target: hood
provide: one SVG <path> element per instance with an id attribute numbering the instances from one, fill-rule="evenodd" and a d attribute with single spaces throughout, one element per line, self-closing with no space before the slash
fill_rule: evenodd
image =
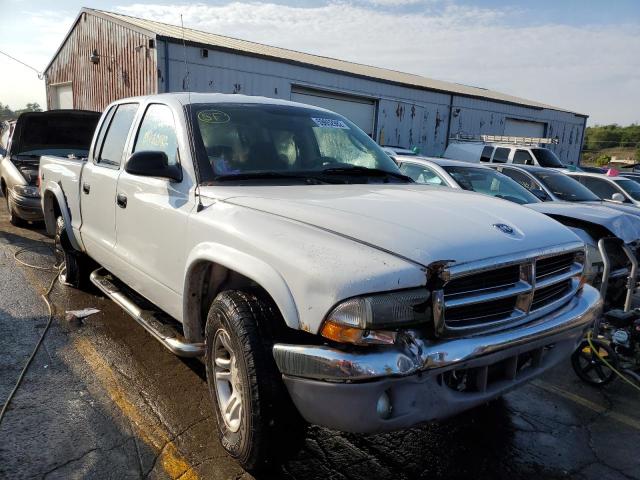
<path id="1" fill-rule="evenodd" d="M 605 207 L 614 210 L 626 213 L 632 215 L 640 217 L 640 208 L 634 205 L 628 204 L 623 204 L 611 201 L 591 201 L 589 202 L 579 202 L 580 204 L 589 205 L 595 205 Z"/>
<path id="2" fill-rule="evenodd" d="M 54 110 L 45 112 L 29 112 L 21 114 L 16 121 L 8 154 L 16 161 L 21 161 L 15 156 L 22 155 L 29 155 L 32 161 L 37 160 L 40 155 L 48 154 L 62 156 L 74 155 L 79 156 L 88 154 L 94 131 L 101 114 L 97 112 L 78 110 Z M 29 157 L 21 160 L 28 161 Z"/>
<path id="3" fill-rule="evenodd" d="M 614 235 L 620 238 L 626 243 L 634 242 L 640 238 L 640 216 L 632 215 L 624 212 L 596 202 L 592 204 L 573 202 L 543 202 L 539 203 L 529 204 L 526 206 L 531 209 L 553 217 L 563 217 L 582 221 L 601 226 L 605 228 Z"/>
<path id="4" fill-rule="evenodd" d="M 567 228 L 543 215 L 513 203 L 470 192 L 423 185 L 376 185 L 329 185 L 232 187 L 208 186 L 201 189 L 203 195 L 219 198 L 227 203 L 250 208 L 307 224 L 354 240 L 391 253 L 425 266 L 435 261 L 451 260 L 457 263 L 464 263 L 512 253 L 521 252 L 578 241 L 577 237 Z M 502 230 L 494 225 L 508 225 Z"/>

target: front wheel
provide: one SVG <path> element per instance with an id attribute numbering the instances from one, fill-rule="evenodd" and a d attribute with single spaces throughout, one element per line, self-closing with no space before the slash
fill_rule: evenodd
<path id="1" fill-rule="evenodd" d="M 220 441 L 225 450 L 248 471 L 265 470 L 285 452 L 285 446 L 296 447 L 296 439 L 303 429 L 303 423 L 289 398 L 274 361 L 271 351 L 272 344 L 270 329 L 278 319 L 274 308 L 270 303 L 251 293 L 240 291 L 227 291 L 218 295 L 213 302 L 209 311 L 205 331 L 206 351 L 205 358 L 208 385 L 216 416 Z"/>

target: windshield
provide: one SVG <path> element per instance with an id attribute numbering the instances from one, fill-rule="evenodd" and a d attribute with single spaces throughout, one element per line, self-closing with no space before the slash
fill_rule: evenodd
<path id="1" fill-rule="evenodd" d="M 555 153 L 548 149 L 544 148 L 532 148 L 531 151 L 535 157 L 538 162 L 540 166 L 546 167 L 559 168 L 564 168 L 564 166 L 555 154 Z"/>
<path id="2" fill-rule="evenodd" d="M 600 198 L 576 180 L 562 173 L 556 171 L 542 172 L 531 172 L 554 196 L 563 201 L 572 202 L 595 201 L 600 201 Z"/>
<path id="3" fill-rule="evenodd" d="M 519 204 L 538 203 L 540 200 L 519 184 L 507 176 L 488 168 L 449 166 L 443 167 L 460 186 L 463 189 L 489 195 L 511 201 Z"/>
<path id="4" fill-rule="evenodd" d="M 640 201 L 640 184 L 632 180 L 628 179 L 619 179 L 613 181 L 624 190 L 629 196 L 635 200 Z"/>
<path id="5" fill-rule="evenodd" d="M 192 113 L 195 140 L 199 151 L 198 161 L 201 182 L 220 180 L 256 178 L 291 178 L 306 176 L 316 177 L 331 174 L 341 176 L 357 175 L 363 183 L 369 180 L 366 175 L 374 172 L 378 175 L 391 176 L 398 181 L 411 181 L 403 176 L 394 162 L 376 143 L 350 121 L 338 115 L 325 111 L 288 105 L 246 104 L 195 104 Z"/>

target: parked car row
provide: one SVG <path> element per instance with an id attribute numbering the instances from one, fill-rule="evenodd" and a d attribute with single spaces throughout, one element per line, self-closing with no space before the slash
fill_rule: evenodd
<path id="1" fill-rule="evenodd" d="M 604 202 L 582 185 L 558 170 L 532 166 L 495 166 L 489 167 L 479 164 L 439 158 L 411 157 L 396 156 L 401 171 L 420 183 L 425 183 L 478 192 L 514 202 L 545 214 L 572 229 L 586 244 L 585 276 L 589 283 L 600 288 L 604 263 L 598 247 L 599 240 L 613 236 L 621 240 L 623 244 L 607 243 L 605 247 L 613 267 L 609 275 L 608 288 L 604 299 L 607 308 L 623 307 L 626 296 L 625 286 L 631 267 L 621 245 L 629 245 L 636 252 L 640 246 L 640 209 Z"/>
<path id="2" fill-rule="evenodd" d="M 350 121 L 328 110 L 286 101 L 237 95 L 183 93 L 124 99 L 111 104 L 99 119 L 87 152 L 40 155 L 37 186 L 45 223 L 65 260 L 61 281 L 77 288 L 90 280 L 175 355 L 203 358 L 221 444 L 248 470 L 260 469 L 279 456 L 305 421 L 344 431 L 371 433 L 407 428 L 422 422 L 446 418 L 483 403 L 533 379 L 571 355 L 604 309 L 619 305 L 617 280 L 631 275 L 615 244 L 606 247 L 601 240 L 612 237 L 636 249 L 640 240 L 640 215 L 595 199 L 578 183 L 577 193 L 562 193 L 563 182 L 540 174 L 527 188 L 501 172 L 479 163 L 424 158 L 394 149 L 385 151 Z M 496 167 L 522 164 L 517 148 L 506 156 L 494 146 L 485 163 Z M 526 149 L 533 164 L 561 168 L 534 149 Z M 613 263 L 604 301 L 597 288 Z M 571 203 L 557 200 L 563 195 L 574 196 Z M 567 177 L 561 170 L 539 169 Z"/>

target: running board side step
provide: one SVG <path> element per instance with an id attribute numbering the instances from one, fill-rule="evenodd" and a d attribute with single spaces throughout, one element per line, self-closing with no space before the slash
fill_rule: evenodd
<path id="1" fill-rule="evenodd" d="M 94 285 L 132 317 L 146 330 L 174 354 L 181 357 L 196 357 L 203 356 L 205 351 L 204 343 L 188 343 L 177 329 L 159 319 L 157 313 L 139 306 L 133 298 L 127 294 L 125 289 L 118 286 L 118 282 L 106 269 L 101 268 L 91 272 L 90 279 Z"/>

